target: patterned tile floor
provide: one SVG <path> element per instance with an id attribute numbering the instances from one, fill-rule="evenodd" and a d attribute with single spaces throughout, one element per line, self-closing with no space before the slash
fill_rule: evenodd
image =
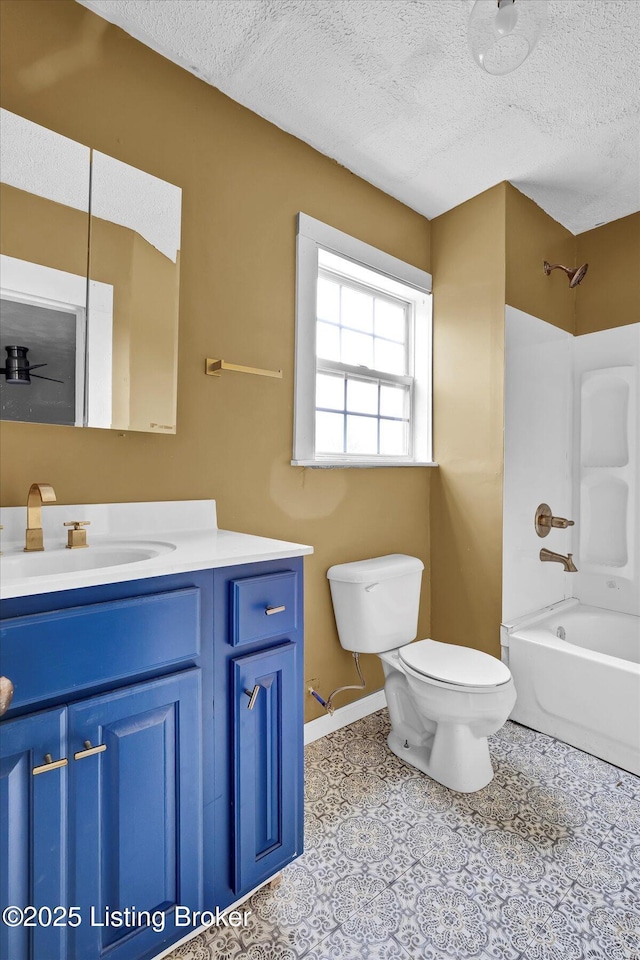
<path id="1" fill-rule="evenodd" d="M 304 855 L 285 869 L 280 888 L 259 890 L 245 906 L 254 911 L 247 929 L 205 932 L 171 953 L 171 960 L 449 960 L 640 960 L 640 779 L 561 742 L 510 722 L 490 742 L 496 777 L 488 787 L 472 795 L 454 793 L 401 762 L 387 750 L 388 716 L 383 710 L 306 747 L 306 818 Z"/>

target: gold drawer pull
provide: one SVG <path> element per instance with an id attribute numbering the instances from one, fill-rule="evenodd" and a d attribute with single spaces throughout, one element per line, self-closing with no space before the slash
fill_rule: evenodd
<path id="1" fill-rule="evenodd" d="M 254 708 L 260 689 L 260 684 L 256 684 L 252 690 L 244 690 L 245 694 L 249 697 L 248 709 L 251 710 Z"/>
<path id="2" fill-rule="evenodd" d="M 68 763 L 68 758 L 62 758 L 53 762 L 52 754 L 48 753 L 44 755 L 45 764 L 40 765 L 32 768 L 32 773 L 34 776 L 48 771 L 57 769 L 66 766 Z"/>
<path id="3" fill-rule="evenodd" d="M 265 614 L 268 616 L 280 613 L 286 611 L 286 606 L 284 605 L 273 607 L 267 607 L 265 610 Z"/>
<path id="4" fill-rule="evenodd" d="M 79 760 L 106 751 L 107 747 L 106 744 L 102 744 L 92 747 L 90 740 L 85 740 L 84 745 L 85 749 L 81 751 L 74 753 L 74 760 Z"/>
<path id="5" fill-rule="evenodd" d="M 4 676 L 0 676 L 0 717 L 9 709 L 14 693 L 14 686 L 11 680 Z"/>

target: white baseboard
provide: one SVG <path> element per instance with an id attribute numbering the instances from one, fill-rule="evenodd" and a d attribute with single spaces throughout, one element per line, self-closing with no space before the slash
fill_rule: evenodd
<path id="1" fill-rule="evenodd" d="M 380 690 L 336 710 L 333 715 L 326 715 L 308 722 L 304 726 L 304 741 L 305 745 L 323 737 L 362 718 L 378 711 L 386 706 L 386 700 L 384 690 Z"/>

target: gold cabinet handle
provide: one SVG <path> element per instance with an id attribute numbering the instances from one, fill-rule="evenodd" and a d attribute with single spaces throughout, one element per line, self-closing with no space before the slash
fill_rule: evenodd
<path id="1" fill-rule="evenodd" d="M 249 697 L 248 709 L 251 710 L 254 708 L 260 689 L 260 684 L 256 684 L 251 691 L 249 690 L 244 690 L 245 694 Z"/>
<path id="2" fill-rule="evenodd" d="M 269 616 L 283 612 L 287 609 L 285 605 L 279 605 L 281 606 L 270 607 L 266 607 L 265 611 L 265 615 Z"/>
<path id="3" fill-rule="evenodd" d="M 0 717 L 9 709 L 14 693 L 14 686 L 12 682 L 8 677 L 0 676 Z"/>
<path id="4" fill-rule="evenodd" d="M 105 751 L 107 748 L 106 744 L 100 744 L 94 747 L 91 744 L 91 740 L 85 740 L 84 745 L 85 749 L 81 751 L 74 753 L 74 760 L 80 760 Z"/>
<path id="5" fill-rule="evenodd" d="M 32 775 L 36 775 L 44 773 L 48 771 L 58 769 L 67 765 L 69 760 L 65 757 L 55 761 L 53 761 L 52 754 L 48 753 L 44 755 L 45 764 L 40 765 L 32 768 Z"/>

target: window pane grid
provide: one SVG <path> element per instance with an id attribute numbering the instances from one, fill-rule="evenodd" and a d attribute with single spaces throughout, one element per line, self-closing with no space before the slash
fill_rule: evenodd
<path id="1" fill-rule="evenodd" d="M 375 290 L 353 283 L 349 283 L 337 276 L 320 272 L 318 278 L 316 355 L 325 360 L 339 362 L 399 375 L 407 375 L 409 362 L 408 322 L 409 304 L 405 301 L 382 295 Z"/>
<path id="2" fill-rule="evenodd" d="M 374 283 L 369 284 L 326 267 L 321 266 L 318 270 L 318 282 L 327 283 L 364 292 L 384 304 L 407 306 L 410 302 L 400 296 L 387 292 L 382 288 L 376 287 Z"/>
<path id="3" fill-rule="evenodd" d="M 354 377 L 344 373 L 330 373 L 319 370 L 317 378 L 316 405 L 316 449 L 319 454 L 336 454 L 356 456 L 410 456 L 411 386 L 378 379 Z M 332 406 L 326 404 L 326 397 L 331 397 Z M 339 393 L 342 398 L 342 405 L 338 405 Z"/>
<path id="4" fill-rule="evenodd" d="M 328 320 L 323 317 L 318 317 L 319 321 L 323 324 L 337 328 L 337 329 L 346 330 L 357 333 L 363 333 L 361 328 L 350 326 L 348 322 L 343 322 Z M 395 344 L 405 344 L 405 338 L 397 339 L 376 333 L 374 339 L 384 341 Z"/>
<path id="5" fill-rule="evenodd" d="M 361 417 L 377 420 L 382 420 L 401 423 L 410 423 L 409 418 L 403 417 L 380 416 L 377 414 L 372 414 L 364 413 L 347 409 L 336 410 L 335 408 L 317 406 L 316 411 L 320 412 Z"/>

